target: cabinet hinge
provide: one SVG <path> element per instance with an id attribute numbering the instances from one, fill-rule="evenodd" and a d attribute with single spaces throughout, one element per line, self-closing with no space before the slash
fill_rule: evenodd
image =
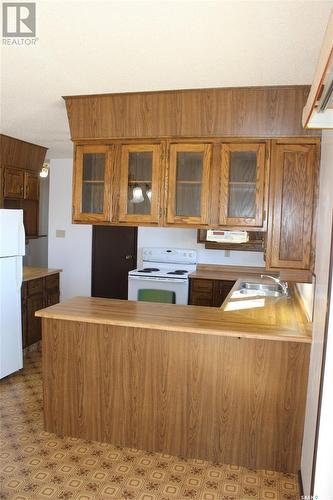
<path id="1" fill-rule="evenodd" d="M 267 213 L 267 212 L 265 209 L 263 212 L 263 220 L 266 221 Z"/>
<path id="2" fill-rule="evenodd" d="M 160 206 L 159 211 L 159 219 L 161 219 L 162 215 L 162 209 Z"/>

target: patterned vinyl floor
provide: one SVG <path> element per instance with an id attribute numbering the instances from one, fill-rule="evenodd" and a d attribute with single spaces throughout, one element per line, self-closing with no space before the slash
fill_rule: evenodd
<path id="1" fill-rule="evenodd" d="M 299 496 L 296 475 L 260 470 L 254 470 L 234 465 L 213 464 L 202 460 L 186 460 L 168 455 L 116 447 L 109 444 L 85 441 L 72 438 L 60 438 L 43 430 L 42 401 L 41 354 L 37 351 L 26 354 L 25 368 L 19 373 L 1 381 L 0 460 L 0 499 L 34 500 L 43 499 L 72 499 L 89 500 L 93 499 L 140 500 L 185 500 L 189 499 L 204 500 L 253 500 L 257 499 L 274 500 L 297 500 Z"/>

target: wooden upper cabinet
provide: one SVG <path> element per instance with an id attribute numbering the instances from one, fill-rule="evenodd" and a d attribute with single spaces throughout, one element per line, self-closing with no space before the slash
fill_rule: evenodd
<path id="1" fill-rule="evenodd" d="M 272 152 L 272 162 L 270 186 L 270 218 L 267 245 L 267 255 L 266 260 L 268 268 L 305 269 L 311 269 L 312 259 L 314 201 L 316 186 L 318 156 L 316 144 L 279 144 L 274 141 Z"/>
<path id="2" fill-rule="evenodd" d="M 24 170 L 10 167 L 6 167 L 4 170 L 4 198 L 23 199 L 24 197 Z"/>
<path id="3" fill-rule="evenodd" d="M 167 211 L 166 222 L 169 224 L 188 224 L 203 225 L 208 224 L 209 206 L 209 187 L 211 163 L 211 152 L 212 148 L 211 144 L 199 143 L 201 144 L 179 144 L 170 144 L 167 195 Z"/>
<path id="4" fill-rule="evenodd" d="M 24 199 L 32 200 L 37 201 L 39 198 L 39 178 L 38 173 L 36 173 L 25 171 L 24 174 Z"/>
<path id="5" fill-rule="evenodd" d="M 110 221 L 111 215 L 110 200 L 111 202 L 111 165 L 113 148 L 106 145 L 77 146 L 75 154 L 73 201 L 73 220 L 91 223 L 96 222 L 106 222 Z"/>
<path id="6" fill-rule="evenodd" d="M 120 184 L 119 207 L 119 222 L 148 223 L 158 223 L 159 219 L 161 180 L 161 147 L 159 144 L 121 145 L 121 165 Z"/>
<path id="7" fill-rule="evenodd" d="M 221 175 L 220 198 L 219 224 L 224 226 L 245 227 L 255 227 L 262 228 L 264 224 L 265 180 L 265 143 L 230 143 L 222 145 L 221 158 Z"/>

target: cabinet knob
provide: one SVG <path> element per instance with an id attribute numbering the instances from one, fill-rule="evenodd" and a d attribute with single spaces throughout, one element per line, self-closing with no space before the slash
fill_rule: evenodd
<path id="1" fill-rule="evenodd" d="M 133 259 L 133 256 L 131 255 L 126 255 L 125 258 L 127 260 Z"/>

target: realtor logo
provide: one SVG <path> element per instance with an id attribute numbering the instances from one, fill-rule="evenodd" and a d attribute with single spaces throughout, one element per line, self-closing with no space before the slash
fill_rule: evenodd
<path id="1" fill-rule="evenodd" d="M 3 37 L 36 37 L 36 3 L 17 3 L 9 2 L 7 3 L 3 3 Z"/>

